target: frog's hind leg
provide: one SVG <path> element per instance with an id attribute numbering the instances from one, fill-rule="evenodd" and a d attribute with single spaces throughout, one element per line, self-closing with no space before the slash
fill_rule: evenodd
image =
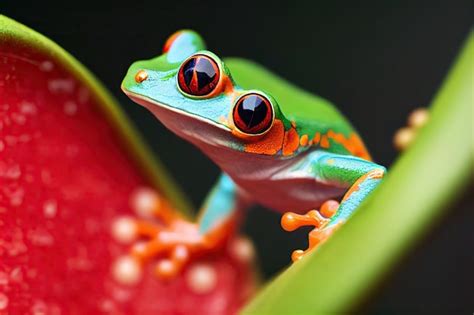
<path id="1" fill-rule="evenodd" d="M 371 162 L 356 157 L 333 154 L 321 154 L 313 163 L 310 171 L 317 179 L 348 188 L 340 203 L 331 200 L 323 204 L 319 211 L 313 210 L 302 216 L 290 212 L 285 214 L 282 218 L 282 225 L 285 230 L 291 231 L 301 226 L 307 225 L 311 225 L 316 228 L 309 233 L 309 247 L 306 251 L 298 250 L 292 254 L 293 261 L 300 259 L 308 251 L 315 248 L 322 243 L 338 228 L 345 222 L 346 222 L 362 202 L 378 185 L 382 179 L 386 170 L 381 166 Z"/>

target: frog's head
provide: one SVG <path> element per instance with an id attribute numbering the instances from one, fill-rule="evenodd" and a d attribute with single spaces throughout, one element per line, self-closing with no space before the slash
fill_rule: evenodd
<path id="1" fill-rule="evenodd" d="M 289 123 L 283 116 L 275 99 L 263 91 L 243 90 L 233 82 L 229 71 L 219 57 L 205 49 L 205 44 L 198 34 L 189 30 L 183 30 L 172 35 L 164 45 L 163 54 L 153 59 L 133 63 L 122 83 L 122 89 L 131 99 L 147 108 L 168 128 L 181 137 L 195 144 L 207 153 L 219 151 L 220 148 L 258 154 L 273 155 L 280 151 L 284 132 Z"/>

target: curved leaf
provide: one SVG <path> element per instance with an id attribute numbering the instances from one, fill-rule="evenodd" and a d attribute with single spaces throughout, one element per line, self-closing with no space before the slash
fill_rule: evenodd
<path id="1" fill-rule="evenodd" d="M 351 220 L 316 252 L 290 267 L 272 282 L 243 310 L 241 314 L 305 314 L 346 313 L 369 292 L 440 216 L 451 201 L 461 194 L 472 173 L 473 158 L 472 109 L 473 111 L 472 76 L 474 53 L 474 34 L 470 34 L 467 42 L 455 65 L 432 104 L 430 121 L 422 130 L 410 148 L 396 163 L 380 186 L 361 207 Z M 239 82 L 249 76 L 246 67 L 238 64 L 238 60 L 229 60 L 228 65 Z"/>

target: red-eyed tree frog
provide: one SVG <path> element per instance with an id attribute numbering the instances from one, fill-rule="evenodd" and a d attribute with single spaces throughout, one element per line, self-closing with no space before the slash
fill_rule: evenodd
<path id="1" fill-rule="evenodd" d="M 282 228 L 290 231 L 304 225 L 311 225 L 316 228 L 309 233 L 309 250 L 295 250 L 292 255 L 293 262 L 303 258 L 306 252 L 317 247 L 337 228 L 349 218 L 359 205 L 377 186 L 386 172 L 385 168 L 372 162 L 370 156 L 358 134 L 351 125 L 330 102 L 301 90 L 254 63 L 243 59 L 228 59 L 225 64 L 218 56 L 206 49 L 203 39 L 194 31 L 182 30 L 172 35 L 165 44 L 162 55 L 152 59 L 133 63 L 122 83 L 122 90 L 133 100 L 149 110 L 172 132 L 195 145 L 219 166 L 223 172 L 208 196 L 195 223 L 168 217 L 168 228 L 155 227 L 152 231 L 156 236 L 134 253 L 144 259 L 165 254 L 168 258 L 157 267 L 158 274 L 163 276 L 176 274 L 185 264 L 191 255 L 216 248 L 229 234 L 239 212 L 255 203 L 285 213 L 282 218 Z M 150 226 L 142 222 L 143 234 L 150 234 Z"/>

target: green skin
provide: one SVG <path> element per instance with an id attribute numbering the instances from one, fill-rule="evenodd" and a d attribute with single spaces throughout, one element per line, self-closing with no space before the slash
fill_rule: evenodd
<path id="1" fill-rule="evenodd" d="M 303 212 L 320 207 L 324 201 L 341 197 L 348 191 L 335 214 L 328 222 L 325 229 L 346 221 L 370 192 L 374 190 L 381 180 L 381 176 L 368 176 L 375 171 L 383 175 L 385 168 L 367 160 L 352 155 L 342 144 L 330 139 L 330 145 L 324 149 L 316 145 L 302 145 L 290 154 L 283 155 L 282 149 L 272 155 L 245 151 L 246 144 L 262 140 L 262 136 L 245 138 L 236 134 L 231 113 L 237 96 L 252 91 L 262 93 L 271 101 L 276 118 L 283 123 L 285 131 L 291 130 L 293 124 L 299 135 L 325 134 L 330 130 L 348 138 L 357 132 L 330 102 L 303 91 L 271 73 L 257 64 L 241 59 L 227 59 L 225 63 L 212 53 L 206 50 L 202 38 L 192 30 L 179 31 L 168 45 L 170 49 L 154 59 L 134 62 L 122 83 L 122 89 L 130 98 L 147 108 L 168 128 L 179 136 L 197 146 L 221 168 L 223 173 L 207 198 L 202 208 L 199 221 L 200 230 L 203 234 L 211 231 L 222 223 L 234 217 L 235 213 L 255 202 L 279 211 L 290 211 Z M 178 71 L 183 62 L 195 54 L 204 54 L 215 60 L 222 72 L 220 77 L 229 76 L 233 93 L 221 93 L 212 97 L 196 98 L 181 92 L 177 82 Z M 136 76 L 140 70 L 147 72 L 146 80 L 137 83 Z"/>

